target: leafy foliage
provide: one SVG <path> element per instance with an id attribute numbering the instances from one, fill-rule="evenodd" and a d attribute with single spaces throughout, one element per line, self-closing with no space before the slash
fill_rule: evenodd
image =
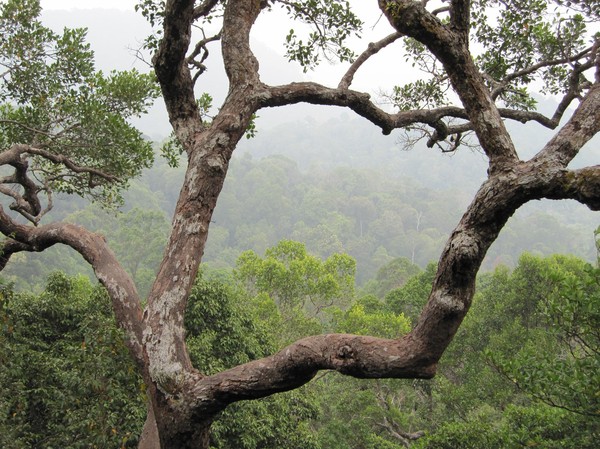
<path id="1" fill-rule="evenodd" d="M 507 75 L 524 70 L 540 61 L 551 61 L 573 56 L 583 50 L 586 43 L 587 28 L 583 16 L 571 13 L 567 10 L 553 9 L 548 1 L 542 0 L 529 1 L 527 5 L 529 14 L 522 14 L 520 1 L 503 2 L 492 0 L 481 0 L 474 3 L 475 38 L 486 47 L 486 51 L 481 54 L 478 61 L 483 72 L 498 80 L 504 79 Z M 544 92 L 563 93 L 569 88 L 568 71 L 563 65 L 549 65 L 538 75 L 525 74 L 514 78 L 510 87 L 517 89 L 528 85 L 535 79 L 544 83 Z M 531 101 L 526 90 L 520 90 L 521 102 L 510 96 L 511 90 L 507 89 L 507 95 L 502 97 L 509 106 L 527 106 L 524 102 Z M 503 12 L 497 15 L 497 26 L 491 26 L 490 17 L 498 7 Z"/>
<path id="2" fill-rule="evenodd" d="M 0 294 L 0 361 L 0 446 L 14 448 L 47 447 L 135 447 L 145 414 L 145 389 L 127 352 L 122 335 L 116 328 L 109 299 L 103 289 L 92 286 L 86 278 L 68 278 L 58 272 L 50 277 L 45 291 L 39 296 L 13 293 L 9 285 L 3 285 Z"/>
<path id="3" fill-rule="evenodd" d="M 356 301 L 345 313 L 338 312 L 335 328 L 337 332 L 361 335 L 369 335 L 387 338 L 397 338 L 407 333 L 410 329 L 410 321 L 402 314 L 397 315 L 391 312 L 384 310 L 383 305 L 375 298 L 368 300 L 369 296 Z"/>
<path id="4" fill-rule="evenodd" d="M 577 258 L 560 256 L 544 259 L 524 254 L 515 270 L 500 268 L 481 277 L 474 306 L 441 364 L 439 376 L 434 381 L 381 380 L 366 381 L 328 373 L 298 390 L 255 401 L 243 401 L 225 410 L 214 423 L 211 448 L 322 448 L 343 449 L 415 447 L 421 449 L 468 447 L 500 448 L 525 446 L 551 448 L 594 448 L 600 431 L 594 399 L 598 384 L 596 363 L 577 365 L 584 346 L 596 349 L 598 272 Z M 42 444 L 75 447 L 117 447 L 134 445 L 144 417 L 143 390 L 113 322 L 106 294 L 83 278 L 70 278 L 57 274 L 52 276 L 43 295 L 17 294 L 5 284 L 0 303 L 0 444 L 7 447 L 29 447 Z M 436 265 L 432 265 L 389 294 L 385 301 L 370 295 L 354 301 L 345 312 L 336 311 L 331 322 L 306 321 L 306 310 L 298 309 L 293 319 L 286 319 L 270 296 L 249 291 L 230 274 L 206 270 L 193 287 L 186 315 L 187 342 L 194 365 L 209 375 L 269 354 L 285 343 L 285 335 L 306 332 L 305 323 L 310 323 L 311 332 L 349 332 L 394 338 L 409 331 L 410 323 L 404 315 L 410 297 L 417 310 L 428 295 Z M 301 260 L 306 250 L 299 244 L 287 242 L 269 251 L 269 256 L 286 262 Z M 288 282 L 303 284 L 303 278 L 288 278 Z M 289 291 L 302 292 L 301 288 L 288 287 Z"/>
<path id="5" fill-rule="evenodd" d="M 549 341 L 547 346 L 541 352 L 539 340 L 527 342 L 517 354 L 510 358 L 495 353 L 489 354 L 497 367 L 520 388 L 549 405 L 596 418 L 600 418 L 600 399 L 597 394 L 600 383 L 600 336 L 598 332 L 600 328 L 600 298 L 599 294 L 600 269 L 587 266 L 584 270 L 574 273 L 555 271 L 549 273 L 548 280 L 551 286 L 551 292 L 537 304 L 537 310 L 544 327 L 543 332 Z"/>
<path id="6" fill-rule="evenodd" d="M 405 285 L 392 290 L 387 293 L 384 300 L 387 309 L 397 313 L 402 313 L 410 319 L 412 323 L 415 323 L 428 298 L 437 268 L 437 264 L 429 263 L 424 271 L 408 279 Z"/>
<path id="7" fill-rule="evenodd" d="M 256 302 L 247 297 L 243 291 L 218 280 L 205 280 L 199 277 L 192 291 L 186 315 L 187 342 L 194 364 L 205 373 L 210 375 L 264 356 L 274 349 L 274 343 L 269 334 L 269 327 L 257 319 L 255 306 Z"/>
<path id="8" fill-rule="evenodd" d="M 245 252 L 238 258 L 237 269 L 238 276 L 249 288 L 257 293 L 265 293 L 275 300 L 283 314 L 287 315 L 296 310 L 305 308 L 312 314 L 317 315 L 325 308 L 335 305 L 344 306 L 350 303 L 354 294 L 355 260 L 343 254 L 334 254 L 324 261 L 308 254 L 304 245 L 298 242 L 284 240 L 274 247 L 267 249 L 264 260 L 252 251 Z"/>
<path id="9" fill-rule="evenodd" d="M 149 166 L 154 158 L 151 146 L 127 120 L 144 113 L 159 93 L 152 76 L 135 71 L 103 73 L 94 71 L 93 53 L 85 40 L 85 29 L 66 29 L 60 35 L 43 26 L 38 17 L 40 13 L 39 0 L 9 0 L 0 4 L 0 32 L 4 38 L 0 41 L 0 147 L 3 152 L 17 144 L 23 144 L 46 151 L 58 157 L 42 157 L 38 151 L 30 157 L 29 168 L 41 182 L 45 190 L 89 196 L 107 205 L 119 200 L 118 192 L 144 168 Z M 64 164 L 64 158 L 81 167 L 94 169 L 82 172 Z"/>
<path id="10" fill-rule="evenodd" d="M 276 348 L 277 329 L 281 324 L 281 318 L 271 300 L 263 297 L 251 298 L 243 290 L 232 286 L 232 280 L 203 279 L 199 277 L 192 291 L 185 319 L 188 333 L 186 340 L 193 363 L 209 375 L 269 354 Z M 236 448 L 251 449 L 272 447 L 293 449 L 302 446 L 310 449 L 319 447 L 308 425 L 309 420 L 317 417 L 318 413 L 311 391 L 297 390 L 283 394 L 269 397 L 261 400 L 239 403 L 225 410 L 214 424 L 210 446 L 216 449 Z"/>
<path id="11" fill-rule="evenodd" d="M 529 407 L 510 406 L 502 413 L 489 409 L 480 411 L 465 422 L 451 422 L 443 425 L 433 434 L 418 441 L 413 447 L 417 449 L 453 449 L 457 448 L 478 449 L 482 448 L 499 449 L 518 447 L 541 447 L 551 449 L 574 449 L 578 448 L 593 449 L 596 444 L 597 432 L 590 432 L 585 423 L 562 411 L 543 407 Z"/>
<path id="12" fill-rule="evenodd" d="M 328 59 L 336 59 L 343 62 L 352 60 L 354 53 L 345 45 L 346 41 L 350 36 L 360 34 L 362 23 L 351 9 L 350 4 L 347 0 L 324 0 L 290 1 L 278 1 L 295 22 L 308 24 L 312 30 L 305 39 L 299 38 L 295 30 L 291 29 L 286 37 L 286 55 L 290 61 L 296 61 L 302 66 L 305 73 L 319 64 L 322 54 Z"/>
<path id="13" fill-rule="evenodd" d="M 544 259 L 524 254 L 513 272 L 501 267 L 494 272 L 481 276 L 471 312 L 466 318 L 449 350 L 444 356 L 440 375 L 434 383 L 434 421 L 438 423 L 430 434 L 417 443 L 417 448 L 476 447 L 516 447 L 520 445 L 544 447 L 572 447 L 593 448 L 598 435 L 600 423 L 596 417 L 584 416 L 574 406 L 585 397 L 584 403 L 593 409 L 598 385 L 597 371 L 581 369 L 575 376 L 573 367 L 578 365 L 577 359 L 571 356 L 567 342 L 559 337 L 566 332 L 548 314 L 548 304 L 571 290 L 561 287 L 565 281 L 579 279 L 586 284 L 586 264 L 578 259 L 566 256 L 556 256 Z M 592 302 L 597 292 L 597 285 L 585 293 Z M 563 299 L 558 300 L 564 305 L 569 303 Z M 594 316 L 593 312 L 582 323 Z M 567 403 L 574 411 L 568 411 Z"/>
<path id="14" fill-rule="evenodd" d="M 394 289 L 402 286 L 408 281 L 421 272 L 421 268 L 417 265 L 413 263 L 406 257 L 400 257 L 392 260 L 379 268 L 374 279 L 362 290 L 365 292 L 371 293 L 378 297 L 383 298 L 389 292 Z"/>
<path id="15" fill-rule="evenodd" d="M 9 286 L 3 286 L 0 307 L 0 442 L 3 447 L 25 448 L 32 447 L 135 447 L 145 416 L 145 392 L 113 320 L 110 303 L 102 288 L 92 286 L 86 278 L 70 278 L 58 273 L 51 276 L 46 289 L 40 296 L 15 294 Z M 271 353 L 275 348 L 276 328 L 281 319 L 273 305 L 263 304 L 264 298 L 253 299 L 223 280 L 206 280 L 199 278 L 192 292 L 186 316 L 187 340 L 193 362 L 210 374 Z M 275 448 L 318 447 L 307 423 L 318 414 L 311 392 L 295 391 L 261 400 L 238 404 L 224 412 L 215 424 L 211 445 L 215 448 Z"/>
<path id="16" fill-rule="evenodd" d="M 581 63 L 582 55 L 589 51 L 593 38 L 590 18 L 598 14 L 598 8 L 587 2 L 555 0 L 533 0 L 525 2 L 518 0 L 476 0 L 471 3 L 471 26 L 470 39 L 476 62 L 497 102 L 504 107 L 520 110 L 536 110 L 537 104 L 534 93 L 561 95 L 572 89 L 573 83 L 572 77 L 584 76 L 577 71 Z M 450 84 L 442 65 L 426 50 L 425 46 L 412 39 L 405 39 L 406 59 L 424 73 L 424 78 L 404 85 L 395 87 L 391 99 L 400 110 L 416 108 L 433 108 L 448 105 Z M 447 23 L 447 17 L 442 15 L 439 19 Z"/>

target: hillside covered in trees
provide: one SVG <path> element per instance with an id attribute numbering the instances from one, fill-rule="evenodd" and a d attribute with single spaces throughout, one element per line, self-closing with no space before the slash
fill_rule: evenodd
<path id="1" fill-rule="evenodd" d="M 441 372 L 434 380 L 358 380 L 327 372 L 302 389 L 255 401 L 241 403 L 217 417 L 210 447 L 222 449 L 401 449 L 511 448 L 522 447 L 594 449 L 600 436 L 597 389 L 599 384 L 600 271 L 574 256 L 537 257 L 524 254 L 513 271 L 503 266 L 480 276 L 475 303 L 457 338 L 444 356 Z M 141 378 L 136 375 L 113 319 L 105 292 L 86 278 L 53 274 L 40 294 L 14 292 L 9 284 L 1 286 L 0 300 L 0 446 L 9 448 L 50 447 L 136 447 L 145 411 Z M 204 273 L 196 280 L 186 318 L 187 338 L 193 359 L 213 373 L 266 354 L 300 336 L 333 331 L 394 337 L 410 331 L 427 297 L 435 270 L 433 263 L 422 270 L 405 259 L 395 259 L 377 274 L 377 291 L 367 295 L 354 292 L 354 261 L 346 255 L 322 260 L 308 254 L 301 243 L 288 241 L 269 249 L 265 258 L 249 251 L 239 256 L 236 272 Z"/>
<path id="2" fill-rule="evenodd" d="M 233 158 L 231 170 L 213 218 L 204 260 L 212 268 L 232 268 L 238 255 L 248 249 L 261 253 L 284 238 L 304 242 L 311 253 L 323 257 L 342 252 L 350 255 L 357 260 L 357 284 L 364 285 L 385 263 L 402 256 L 423 268 L 430 262 L 435 262 L 448 235 L 457 222 L 485 170 L 482 155 L 475 150 L 444 156 L 420 145 L 408 149 L 402 140 L 389 141 L 358 118 L 349 123 L 346 117 L 334 117 L 321 124 L 310 121 L 257 129 L 257 135 L 243 143 L 241 154 Z M 183 168 L 171 168 L 158 154 L 155 165 L 145 171 L 125 194 L 125 206 L 117 211 L 107 211 L 71 197 L 58 201 L 52 213 L 55 217 L 82 224 L 105 235 L 117 253 L 136 261 L 126 266 L 143 290 L 147 289 L 159 262 L 183 176 Z M 544 201 L 524 208 L 513 217 L 483 262 L 488 271 L 501 264 L 513 267 L 524 250 L 539 255 L 572 254 L 589 261 L 595 258 L 593 233 L 598 225 L 595 215 L 576 203 Z M 23 255 L 3 272 L 11 279 L 26 278 L 28 287 L 42 283 L 53 268 L 73 274 L 82 272 L 78 254 L 56 248 L 60 258 L 51 253 Z M 333 127 L 338 138 L 329 142 L 326 137 Z M 536 139 L 535 135 L 524 139 L 524 145 Z M 130 245 L 138 240 L 134 251 Z"/>

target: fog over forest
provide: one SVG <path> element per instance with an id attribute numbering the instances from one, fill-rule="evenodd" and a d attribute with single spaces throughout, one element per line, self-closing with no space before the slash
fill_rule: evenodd
<path id="1" fill-rule="evenodd" d="M 443 245 L 485 176 L 487 158 L 475 148 L 461 147 L 456 153 L 444 154 L 421 141 L 407 147 L 412 138 L 400 130 L 384 137 L 379 129 L 360 117 L 335 108 L 297 105 L 258 112 L 256 137 L 242 140 L 233 158 L 230 171 L 216 209 L 204 259 L 209 265 L 218 268 L 233 267 L 241 251 L 251 249 L 260 254 L 284 238 L 302 241 L 312 253 L 326 258 L 331 252 L 345 252 L 357 259 L 357 282 L 361 285 L 373 278 L 380 267 L 395 258 L 405 257 L 422 267 L 437 260 Z M 591 261 L 595 258 L 594 231 L 598 225 L 597 218 L 585 207 L 572 201 L 546 201 L 526 203 L 512 218 L 488 253 L 482 269 L 490 270 L 502 263 L 513 267 L 523 251 L 541 255 L 567 252 Z M 112 10 L 76 10 L 67 12 L 46 11 L 43 18 L 53 27 L 60 28 L 68 15 L 69 26 L 85 26 L 99 66 L 104 70 L 129 68 L 133 65 L 146 70 L 133 51 L 147 32 L 145 22 L 134 13 Z M 160 211 L 165 235 L 183 177 L 183 168 L 171 169 L 158 155 L 156 165 L 131 186 L 123 211 L 140 208 Z M 54 248 L 44 253 L 22 256 L 5 271 L 6 275 L 28 272 L 25 278 L 40 284 L 48 271 L 48 260 L 61 260 L 53 268 L 72 272 L 80 270 L 79 256 L 65 249 Z M 54 216 L 78 222 L 111 236 L 112 218 L 90 205 L 86 211 L 97 219 L 93 221 L 81 211 L 73 214 L 83 203 L 71 197 L 54 209 Z M 285 62 L 262 44 L 256 43 L 256 50 L 266 77 L 273 82 L 303 76 L 299 68 Z M 529 158 L 552 133 L 538 125 L 508 123 L 523 158 Z M 151 113 L 139 121 L 140 128 L 157 144 L 168 136 L 169 124 L 159 100 Z M 211 86 L 214 97 L 223 96 L 225 75 L 208 69 L 203 85 Z M 588 163 L 591 159 L 584 149 L 572 165 Z M 542 109 L 553 109 L 554 100 L 541 98 Z M 109 20 L 120 33 L 106 33 L 104 26 Z M 51 259 L 54 251 L 71 255 Z M 598 140 L 597 136 L 586 148 L 592 147 Z"/>

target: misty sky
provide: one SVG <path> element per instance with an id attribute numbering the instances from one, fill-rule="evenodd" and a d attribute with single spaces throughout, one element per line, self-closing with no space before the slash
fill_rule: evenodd
<path id="1" fill-rule="evenodd" d="M 132 10 L 137 1 L 135 0 L 41 0 L 42 9 L 57 9 L 61 10 L 74 8 L 81 9 L 93 9 L 98 8 L 111 9 Z"/>
<path id="2" fill-rule="evenodd" d="M 152 70 L 136 57 L 136 50 L 140 48 L 144 39 L 152 31 L 142 16 L 133 10 L 138 0 L 41 0 L 44 23 L 57 30 L 67 27 L 86 27 L 88 31 L 88 40 L 95 52 L 97 67 L 105 71 L 136 68 L 142 71 Z M 280 10 L 262 13 L 252 31 L 252 47 L 260 63 L 261 78 L 265 83 L 277 85 L 295 81 L 314 81 L 335 87 L 347 69 L 349 64 L 330 64 L 325 61 L 315 71 L 304 74 L 298 64 L 289 62 L 283 57 L 284 51 L 283 43 L 290 28 L 301 30 L 300 26 L 289 21 Z M 422 73 L 404 62 L 404 57 L 400 44 L 382 50 L 357 72 L 352 88 L 370 93 L 377 102 L 381 92 L 390 92 L 393 87 L 422 77 Z M 393 31 L 386 19 L 382 17 L 375 0 L 349 0 L 364 23 L 362 41 L 354 40 L 352 47 L 359 54 L 369 42 L 381 39 Z M 342 111 L 336 108 L 295 105 L 273 110 L 260 110 L 258 123 L 259 127 L 296 120 L 311 116 L 318 119 L 341 115 Z M 210 46 L 211 56 L 207 62 L 208 69 L 197 85 L 198 92 L 208 92 L 215 98 L 214 104 L 217 108 L 227 91 L 226 78 L 220 59 L 218 42 Z M 161 138 L 170 134 L 170 127 L 160 100 L 149 116 L 135 124 L 153 138 Z"/>
<path id="3" fill-rule="evenodd" d="M 44 23 L 58 31 L 65 27 L 87 27 L 88 39 L 96 55 L 97 66 L 105 72 L 112 69 L 123 70 L 134 68 L 144 71 L 151 69 L 138 59 L 135 55 L 143 40 L 152 31 L 140 14 L 134 12 L 135 0 L 41 0 Z M 304 74 L 299 65 L 285 60 L 283 43 L 290 28 L 301 29 L 297 24 L 292 24 L 281 11 L 273 11 L 261 15 L 253 29 L 253 50 L 259 59 L 261 76 L 264 82 L 271 84 L 281 84 L 294 81 L 314 81 L 335 87 L 347 69 L 349 64 L 331 64 L 325 61 L 314 71 Z M 358 72 L 352 87 L 372 94 L 376 98 L 381 91 L 390 91 L 393 86 L 419 77 L 415 70 L 406 67 L 399 46 L 381 51 Z M 375 1 L 351 0 L 364 23 L 363 41 L 355 40 L 353 47 L 358 54 L 371 42 L 384 37 L 393 31 L 385 19 L 380 19 L 380 14 Z M 260 113 L 259 125 L 269 126 L 271 121 L 291 121 L 308 115 L 325 118 L 340 114 L 340 109 L 300 105 L 276 110 L 264 110 Z M 211 93 L 217 106 L 226 93 L 226 78 L 219 59 L 218 43 L 214 43 L 208 65 L 209 69 L 198 84 L 199 90 Z M 155 139 L 168 135 L 170 128 L 159 102 L 150 116 L 144 118 L 136 125 Z"/>
<path id="4" fill-rule="evenodd" d="M 151 68 L 138 60 L 135 55 L 143 40 L 151 31 L 144 19 L 133 10 L 136 0 L 42 0 L 44 24 L 60 31 L 64 27 L 88 27 L 88 37 L 96 56 L 97 66 L 105 72 L 112 69 L 125 70 L 134 67 L 147 72 Z M 304 74 L 298 64 L 288 63 L 282 56 L 285 37 L 292 25 L 275 11 L 261 15 L 253 31 L 253 49 L 260 62 L 261 79 L 270 84 L 281 84 L 293 81 L 311 80 L 332 86 L 336 86 L 348 65 L 330 65 L 325 63 L 315 72 Z M 382 51 L 361 68 L 352 87 L 371 93 L 375 99 L 380 91 L 390 90 L 395 84 L 401 84 L 421 77 L 421 73 L 404 63 L 404 57 L 398 45 Z M 296 105 L 282 108 L 261 110 L 258 114 L 259 139 L 240 142 L 240 148 L 257 143 L 267 128 L 288 122 L 303 123 L 306 118 L 321 120 L 333 117 L 356 117 L 352 112 L 339 108 Z M 357 8 L 360 18 L 365 22 L 364 29 L 365 40 L 354 48 L 356 52 L 362 51 L 368 43 L 382 38 L 392 31 L 385 18 L 381 18 L 375 0 L 350 0 Z M 218 42 L 211 49 L 211 58 L 208 62 L 209 68 L 198 83 L 198 92 L 210 92 L 215 98 L 215 106 L 219 105 L 226 92 L 226 78 L 219 59 Z M 153 112 L 134 124 L 152 138 L 158 140 L 168 136 L 171 130 L 160 98 Z M 515 137 L 552 133 L 534 125 L 516 127 Z M 598 138 L 588 144 L 588 148 L 598 145 Z M 398 145 L 391 135 L 390 146 Z M 529 153 L 538 148 L 526 148 Z"/>

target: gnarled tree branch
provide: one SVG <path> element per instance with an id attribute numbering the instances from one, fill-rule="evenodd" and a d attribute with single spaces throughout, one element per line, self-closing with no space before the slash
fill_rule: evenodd
<path id="1" fill-rule="evenodd" d="M 201 17 L 205 17 L 209 15 L 217 4 L 219 3 L 219 0 L 206 0 L 194 8 L 192 17 L 195 20 Z"/>
<path id="2" fill-rule="evenodd" d="M 7 215 L 0 205 L 0 232 L 8 238 L 2 242 L 0 261 L 0 268 L 4 267 L 12 254 L 23 251 L 40 252 L 56 244 L 65 244 L 80 253 L 93 269 L 97 277 L 107 290 L 112 301 L 113 308 L 118 324 L 125 332 L 127 346 L 143 373 L 145 369 L 144 352 L 142 346 L 142 332 L 141 323 L 142 313 L 138 293 L 131 278 L 119 263 L 101 235 L 93 233 L 77 225 L 66 223 L 57 223 L 36 227 L 18 224 Z"/>
<path id="3" fill-rule="evenodd" d="M 490 160 L 490 171 L 502 170 L 518 159 L 513 143 L 502 122 L 498 111 L 468 50 L 468 40 L 466 40 L 431 14 L 419 3 L 408 0 L 378 0 L 380 8 L 394 28 L 398 31 L 416 39 L 427 47 L 443 65 L 454 89 L 462 102 L 477 135 L 481 146 Z"/>
<path id="4" fill-rule="evenodd" d="M 164 24 L 164 34 L 157 51 L 152 60 L 161 88 L 171 123 L 177 137 L 186 150 L 191 146 L 189 140 L 194 138 L 194 132 L 200 132 L 202 124 L 197 105 L 194 98 L 193 83 L 189 68 L 185 59 L 185 55 L 190 45 L 192 25 L 194 13 L 194 0 L 168 0 L 165 5 Z M 207 8 L 212 8 L 216 2 L 206 1 Z"/>
<path id="5" fill-rule="evenodd" d="M 534 161 L 552 161 L 557 163 L 561 167 L 566 167 L 569 163 L 578 153 L 582 146 L 600 131 L 600 82 L 597 82 L 591 87 L 570 119 L 561 129 L 535 157 Z"/>

